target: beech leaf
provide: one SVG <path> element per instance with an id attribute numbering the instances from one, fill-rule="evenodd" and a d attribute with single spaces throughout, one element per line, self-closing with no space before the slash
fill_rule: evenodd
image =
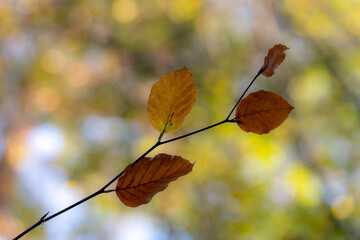
<path id="1" fill-rule="evenodd" d="M 263 134 L 267 133 L 281 125 L 288 117 L 290 112 L 295 108 L 286 101 L 283 97 L 273 92 L 261 90 L 254 93 L 249 94 L 245 99 L 241 100 L 237 108 L 236 115 L 236 121 L 239 127 L 246 132 L 251 132 L 259 134 Z"/>
<path id="2" fill-rule="evenodd" d="M 178 178 L 191 172 L 194 164 L 193 164 L 179 156 L 161 153 L 151 158 L 147 157 L 143 157 L 138 161 L 128 165 L 121 176 L 119 177 L 116 188 L 116 193 L 119 199 L 127 206 L 132 207 L 136 207 L 150 202 L 153 196 L 157 193 L 164 190 L 170 182 L 177 180 Z"/>
<path id="3" fill-rule="evenodd" d="M 152 87 L 147 106 L 149 119 L 152 126 L 160 132 L 166 133 L 178 129 L 183 123 L 185 117 L 190 111 L 195 103 L 197 95 L 197 88 L 191 72 L 185 67 L 183 68 L 169 73 L 164 76 L 158 81 Z"/>
<path id="4" fill-rule="evenodd" d="M 278 44 L 276 45 L 268 51 L 268 55 L 264 58 L 264 63 L 260 71 L 264 76 L 269 77 L 270 77 L 275 74 L 275 70 L 284 60 L 286 55 L 285 52 L 288 48 L 289 49 L 287 46 L 280 44 Z"/>

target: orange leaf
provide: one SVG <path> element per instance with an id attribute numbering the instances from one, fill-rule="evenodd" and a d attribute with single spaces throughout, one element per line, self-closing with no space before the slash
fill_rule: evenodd
<path id="1" fill-rule="evenodd" d="M 171 182 L 182 176 L 187 174 L 192 171 L 193 165 L 189 161 L 178 156 L 170 155 L 162 153 L 151 158 L 147 157 L 142 158 L 138 161 L 127 166 L 123 174 L 119 177 L 116 188 L 116 193 L 118 197 L 126 206 L 135 207 L 150 202 L 153 196 L 157 193 L 164 190 L 168 185 Z"/>
<path id="2" fill-rule="evenodd" d="M 157 82 L 152 87 L 147 106 L 149 115 L 149 121 L 154 128 L 161 132 L 169 132 L 178 129 L 183 123 L 185 117 L 190 111 L 195 103 L 197 94 L 197 88 L 191 72 L 185 67 L 183 68 L 169 73 L 164 76 Z"/>
<path id="3" fill-rule="evenodd" d="M 264 76 L 269 77 L 270 77 L 275 74 L 275 70 L 284 60 L 286 55 L 285 52 L 288 49 L 290 49 L 286 46 L 281 44 L 277 44 L 279 45 L 276 45 L 268 51 L 268 55 L 265 57 L 263 66 L 262 67 L 260 71 Z"/>
<path id="4" fill-rule="evenodd" d="M 261 90 L 254 93 L 249 94 L 245 99 L 241 100 L 237 108 L 236 115 L 236 121 L 239 127 L 246 132 L 251 132 L 259 134 L 267 133 L 281 125 L 287 118 L 294 107 L 289 104 L 284 98 L 274 92 Z"/>

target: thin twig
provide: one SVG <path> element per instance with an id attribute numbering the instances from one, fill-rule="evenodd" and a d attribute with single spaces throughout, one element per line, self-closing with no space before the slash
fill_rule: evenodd
<path id="1" fill-rule="evenodd" d="M 236 122 L 236 119 L 230 119 L 230 117 L 244 96 L 251 86 L 261 73 L 261 69 L 253 79 L 247 87 L 234 106 L 228 115 L 225 119 L 221 121 L 211 125 L 197 130 L 165 141 L 161 141 L 162 138 L 165 132 L 166 126 L 160 135 L 156 143 L 138 158 L 133 162 L 133 164 L 137 162 L 151 152 L 156 148 L 161 145 L 182 139 L 209 129 L 223 124 L 228 123 Z M 56 217 L 61 214 L 66 212 L 75 207 L 89 200 L 94 197 L 104 193 L 108 193 L 116 191 L 116 189 L 106 190 L 107 186 L 108 187 L 120 177 L 124 172 L 123 170 L 100 189 L 90 195 L 60 211 L 46 218 L 47 214 L 42 217 L 41 219 L 16 237 L 13 239 L 15 240 L 19 239 L 26 234 L 31 231 L 38 226 Z"/>
<path id="2" fill-rule="evenodd" d="M 43 223 L 48 221 L 57 216 L 79 205 L 100 194 L 104 193 L 104 192 L 101 188 L 100 190 L 90 195 L 79 201 L 64 209 L 44 219 L 42 217 L 40 220 L 30 227 L 13 239 L 15 240 L 19 239 L 26 234 L 35 228 Z"/>
<path id="3" fill-rule="evenodd" d="M 238 105 L 241 100 L 242 100 L 244 96 L 251 86 L 262 72 L 263 70 L 261 69 L 256 75 L 247 87 L 243 93 L 240 97 L 237 102 L 232 109 L 228 115 L 226 119 L 226 120 L 230 120 L 229 119 L 235 109 Z"/>
<path id="4" fill-rule="evenodd" d="M 222 124 L 228 122 L 229 122 L 229 120 L 225 120 L 227 119 L 223 120 L 219 122 L 203 128 L 189 133 L 185 134 L 181 136 L 170 139 L 165 141 L 159 142 L 159 145 L 161 145 L 171 142 L 187 137 L 198 133 L 209 129 Z"/>

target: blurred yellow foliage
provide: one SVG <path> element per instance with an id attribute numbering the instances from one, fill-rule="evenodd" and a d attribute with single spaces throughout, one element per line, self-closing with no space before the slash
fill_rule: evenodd
<path id="1" fill-rule="evenodd" d="M 168 1 L 167 4 L 168 4 L 167 9 L 170 19 L 174 21 L 175 22 L 179 22 L 179 23 L 183 22 L 188 21 L 195 18 L 202 6 L 203 2 L 202 0 L 174 0 L 172 1 Z"/>
<path id="2" fill-rule="evenodd" d="M 136 19 L 139 13 L 139 11 L 137 3 L 135 0 L 116 0 L 113 2 L 112 9 L 112 13 L 114 18 L 120 23 L 128 23 Z"/>
<path id="3" fill-rule="evenodd" d="M 320 203 L 322 191 L 322 186 L 318 179 L 304 166 L 302 164 L 294 162 L 290 164 L 287 168 L 284 173 L 284 179 L 288 185 L 289 191 L 293 193 L 296 201 L 302 204 L 310 206 L 315 206 Z"/>
<path id="4" fill-rule="evenodd" d="M 331 207 L 333 215 L 337 218 L 342 220 L 343 219 L 347 218 L 352 212 L 354 208 L 355 202 L 353 197 L 348 195 L 339 195 L 341 196 L 337 196 L 334 200 Z"/>

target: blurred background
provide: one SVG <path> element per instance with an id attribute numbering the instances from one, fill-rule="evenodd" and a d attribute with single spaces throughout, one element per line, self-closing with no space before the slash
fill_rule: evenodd
<path id="1" fill-rule="evenodd" d="M 46 223 L 43 229 L 37 228 L 22 239 L 137 240 L 245 239 L 250 240 L 360 239 L 360 0 L 171 0 L 105 0 L 0 0 L 0 240 L 12 238 L 37 221 L 48 211 L 52 214 L 96 191 L 149 148 L 158 139 L 158 133 L 148 123 L 146 106 L 151 86 L 168 72 L 187 66 L 193 73 L 199 90 L 196 104 L 181 129 L 165 136 L 164 140 L 198 129 L 224 119 L 242 92 L 260 68 L 269 48 L 278 43 L 288 45 L 287 57 L 272 78 L 260 77 L 249 92 L 265 89 L 280 94 L 296 107 L 287 121 L 269 134 L 261 136 L 241 131 L 236 124 L 223 125 L 188 138 L 159 147 L 150 156 L 162 152 L 179 155 L 196 163 L 193 172 L 173 183 L 148 204 L 137 208 L 126 208 L 113 193 L 101 195 Z"/>

